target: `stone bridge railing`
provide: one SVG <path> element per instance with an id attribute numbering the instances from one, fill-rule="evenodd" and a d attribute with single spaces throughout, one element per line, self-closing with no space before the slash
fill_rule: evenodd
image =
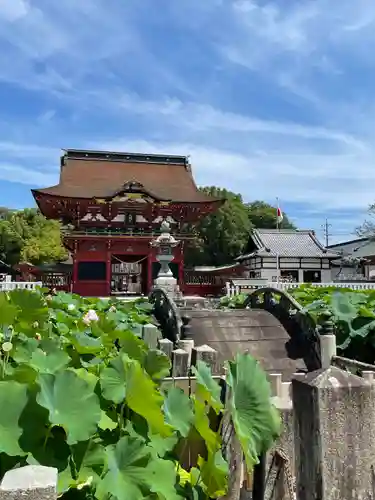
<path id="1" fill-rule="evenodd" d="M 303 358 L 308 372 L 321 368 L 321 349 L 320 344 L 322 335 L 331 332 L 322 330 L 318 332 L 315 322 L 311 317 L 295 299 L 284 290 L 271 287 L 254 289 L 247 297 L 241 307 L 256 309 L 263 309 L 274 315 L 282 324 L 290 336 L 292 341 L 290 345 L 292 351 L 290 355 L 291 359 Z M 155 287 L 148 298 L 153 305 L 153 313 L 159 325 L 164 338 L 172 342 L 175 347 L 181 341 L 191 339 L 190 328 L 190 317 L 181 313 L 178 306 L 187 306 L 179 299 L 173 299 L 161 288 Z M 194 307 L 199 306 L 210 309 L 217 309 L 217 304 L 209 304 L 206 299 L 202 305 L 197 303 Z"/>
<path id="2" fill-rule="evenodd" d="M 320 345 L 322 332 L 318 332 L 316 325 L 313 319 L 293 297 L 284 290 L 271 287 L 257 289 L 251 292 L 244 301 L 243 307 L 248 307 L 254 309 L 263 309 L 274 315 L 282 324 L 292 339 L 297 341 L 302 352 L 302 356 L 309 372 L 321 368 L 321 347 Z"/>

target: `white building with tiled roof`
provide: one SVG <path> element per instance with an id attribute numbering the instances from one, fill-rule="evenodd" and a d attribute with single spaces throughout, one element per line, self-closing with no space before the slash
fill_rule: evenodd
<path id="1" fill-rule="evenodd" d="M 337 280 L 337 279 L 344 280 L 347 278 L 352 278 L 354 274 L 357 279 L 375 279 L 375 240 L 370 238 L 363 237 L 336 244 L 330 245 L 327 249 L 339 253 L 339 259 L 332 261 L 332 279 Z"/>
<path id="2" fill-rule="evenodd" d="M 331 261 L 338 258 L 338 253 L 323 246 L 316 237 L 314 232 L 309 230 L 277 229 L 254 229 L 251 233 L 245 253 L 236 259 L 246 267 L 249 278 L 260 279 L 265 279 L 270 282 L 284 280 L 309 283 L 314 282 L 331 282 Z"/>

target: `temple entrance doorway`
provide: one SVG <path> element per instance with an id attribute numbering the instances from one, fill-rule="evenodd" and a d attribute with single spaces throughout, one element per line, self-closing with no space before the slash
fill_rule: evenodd
<path id="1" fill-rule="evenodd" d="M 137 296 L 147 293 L 147 256 L 134 255 L 112 255 L 111 264 L 111 295 L 122 296 Z"/>

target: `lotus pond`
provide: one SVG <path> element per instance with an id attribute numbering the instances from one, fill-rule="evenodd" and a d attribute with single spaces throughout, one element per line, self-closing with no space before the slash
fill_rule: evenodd
<path id="1" fill-rule="evenodd" d="M 229 415 L 250 470 L 257 461 L 257 456 L 270 447 L 280 431 L 279 415 L 270 402 L 270 389 L 264 373 L 250 355 L 241 355 L 228 363 L 227 383 L 231 386 L 229 405 L 224 409 L 221 400 L 221 390 L 205 364 L 199 364 L 194 371 L 197 381 L 196 393 L 189 398 L 180 388 L 167 386 L 162 382 L 170 372 L 170 360 L 162 352 L 149 348 L 141 338 L 142 325 L 153 321 L 149 304 L 145 301 L 127 302 L 84 298 L 62 292 L 52 296 L 43 291 L 14 290 L 0 295 L 0 478 L 9 469 L 28 464 L 38 464 L 55 467 L 59 470 L 58 492 L 64 499 L 75 498 L 104 500 L 111 497 L 121 500 L 159 499 L 164 500 L 216 498 L 226 493 L 228 482 L 228 465 L 222 453 L 223 446 L 221 429 L 224 413 Z M 183 467 L 179 457 L 198 439 L 204 442 L 204 451 L 193 467 Z M 209 424 L 214 414 L 220 423 L 217 431 Z"/>

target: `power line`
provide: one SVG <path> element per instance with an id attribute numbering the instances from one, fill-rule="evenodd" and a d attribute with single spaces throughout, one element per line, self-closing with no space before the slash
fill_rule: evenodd
<path id="1" fill-rule="evenodd" d="M 330 230 L 330 229 L 332 226 L 333 225 L 328 223 L 328 219 L 326 219 L 324 224 L 321 226 L 323 230 L 323 232 L 325 239 L 325 246 L 327 247 L 329 244 L 329 239 L 331 235 Z"/>

